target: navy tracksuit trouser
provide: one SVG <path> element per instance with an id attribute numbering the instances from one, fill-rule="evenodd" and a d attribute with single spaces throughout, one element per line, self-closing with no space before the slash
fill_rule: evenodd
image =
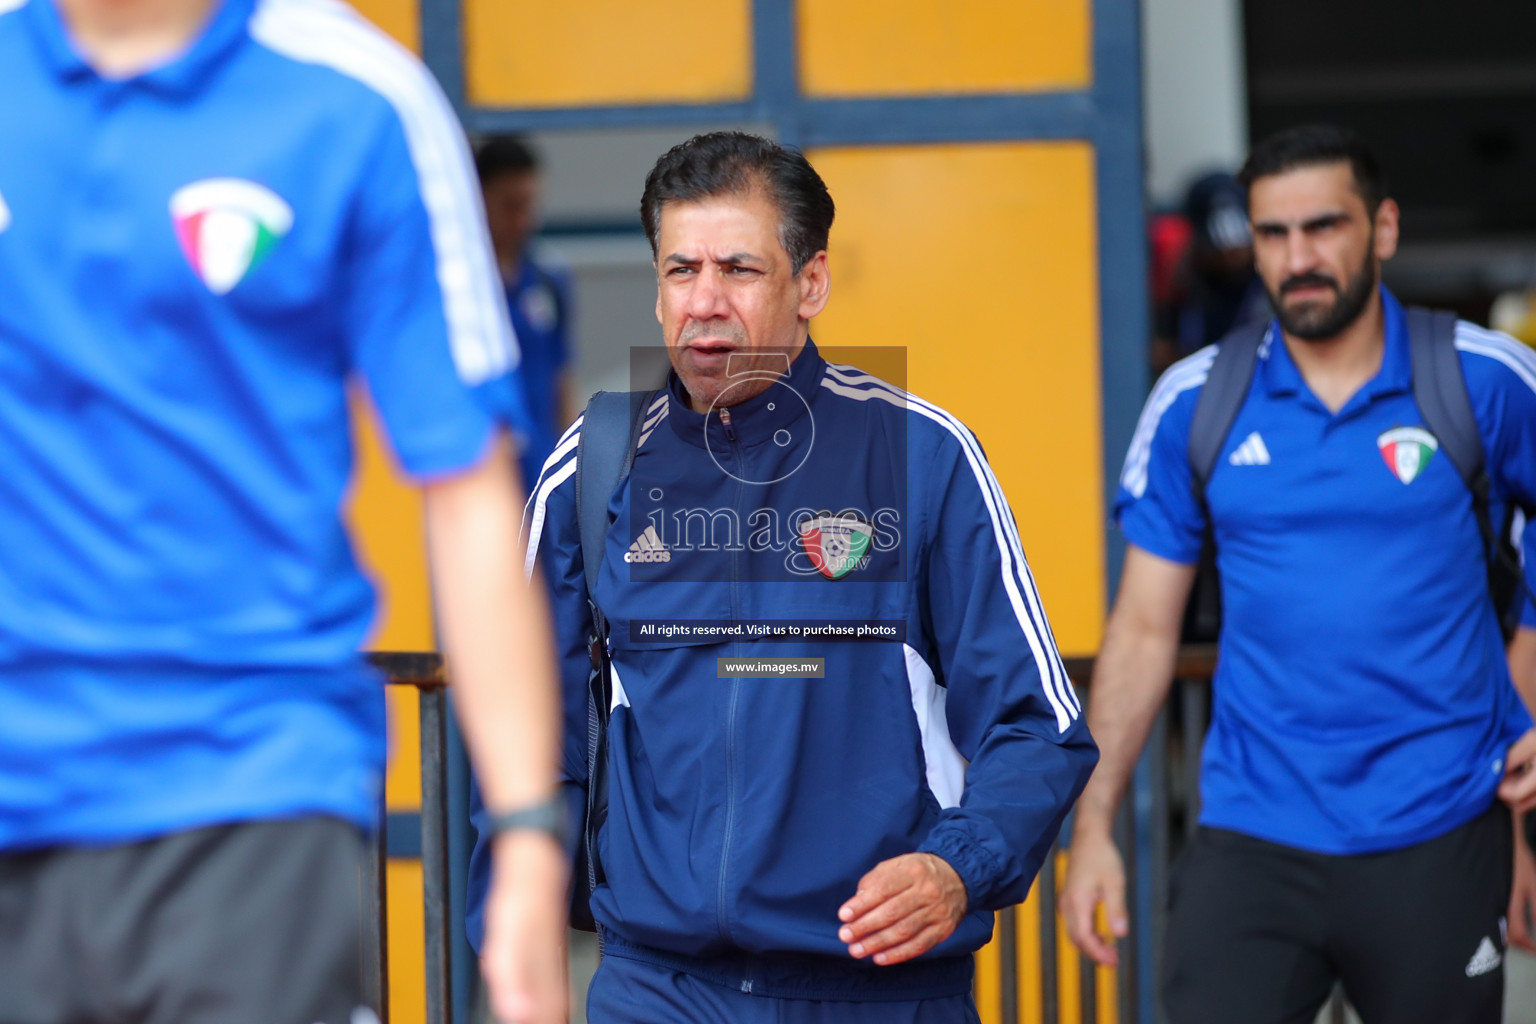
<path id="1" fill-rule="evenodd" d="M 614 955 L 604 956 L 588 991 L 587 1019 L 590 1024 L 980 1024 L 971 994 L 902 1002 L 801 1000 L 754 995 L 709 982 L 672 969 Z"/>

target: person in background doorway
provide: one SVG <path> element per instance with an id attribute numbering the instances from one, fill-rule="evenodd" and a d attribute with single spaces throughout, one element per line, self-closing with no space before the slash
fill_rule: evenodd
<path id="1" fill-rule="evenodd" d="M 573 418 L 568 367 L 571 296 L 569 277 L 562 270 L 534 260 L 529 247 L 537 226 L 542 179 L 539 156 L 522 136 L 506 135 L 483 139 L 475 151 L 476 169 L 486 210 L 488 230 L 521 357 L 512 379 L 527 412 L 517 436 L 518 459 L 523 479 L 531 486 L 555 448 L 557 438 Z M 485 926 L 485 902 L 491 889 L 492 844 L 478 844 L 468 866 L 466 934 L 473 948 L 481 953 Z M 471 823 L 486 836 L 493 832 L 478 774 L 471 774 L 468 810 Z"/>
<path id="2" fill-rule="evenodd" d="M 1189 226 L 1188 247 L 1164 298 L 1157 300 L 1154 325 L 1153 368 L 1159 374 L 1175 361 L 1219 340 L 1236 326 L 1266 318 L 1271 314 L 1263 287 L 1254 269 L 1253 246 L 1246 213 L 1246 198 L 1242 186 L 1227 172 L 1213 172 L 1196 179 L 1187 190 L 1183 214 Z"/>
<path id="3" fill-rule="evenodd" d="M 495 253 L 504 284 L 511 318 L 522 355 L 517 375 L 533 425 L 521 455 L 525 481 L 536 479 L 558 436 L 573 418 L 568 368 L 572 289 L 566 272 L 533 259 L 529 246 L 536 229 L 542 180 L 538 155 L 521 136 L 497 136 L 484 141 L 476 152 L 476 164 Z"/>

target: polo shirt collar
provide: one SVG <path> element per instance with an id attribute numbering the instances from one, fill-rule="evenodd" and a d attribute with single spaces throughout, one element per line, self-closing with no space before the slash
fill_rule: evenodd
<path id="1" fill-rule="evenodd" d="M 807 414 L 811 403 L 815 399 L 826 363 L 808 337 L 805 344 L 779 380 L 800 395 L 801 402 L 786 396 L 777 383 L 755 397 L 729 407 L 733 431 L 739 444 L 748 448 L 769 442 L 779 432 Z M 670 371 L 668 381 L 671 408 L 667 417 L 678 436 L 689 443 L 719 451 L 726 450 L 729 440 L 718 416 L 698 413 L 691 408 L 688 395 L 675 371 Z"/>
<path id="2" fill-rule="evenodd" d="M 258 0 L 217 0 L 210 17 L 190 45 L 167 63 L 127 79 L 123 83 L 140 83 L 163 92 L 184 94 L 195 90 L 247 35 L 247 26 Z M 36 40 L 46 64 L 62 81 L 76 81 L 100 76 L 80 52 L 72 39 L 54 0 L 32 0 L 25 7 Z"/>
<path id="3" fill-rule="evenodd" d="M 1412 372 L 1405 313 L 1399 301 L 1382 285 L 1380 291 L 1383 309 L 1384 349 L 1382 366 L 1376 375 L 1364 385 L 1347 406 L 1385 394 L 1410 391 L 1412 386 Z M 1260 351 L 1260 375 L 1268 394 L 1273 397 L 1299 394 L 1305 389 L 1305 383 L 1284 342 L 1278 320 L 1273 320 Z"/>

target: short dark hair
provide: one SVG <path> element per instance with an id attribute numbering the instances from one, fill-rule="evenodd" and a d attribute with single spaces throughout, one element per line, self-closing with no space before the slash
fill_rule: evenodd
<path id="1" fill-rule="evenodd" d="M 475 160 L 479 181 L 483 185 L 489 181 L 506 174 L 535 172 L 541 167 L 537 154 L 522 135 L 503 135 L 490 137 L 482 142 L 476 151 Z"/>
<path id="2" fill-rule="evenodd" d="M 741 131 L 721 131 L 697 135 L 664 153 L 647 176 L 640 204 L 641 219 L 654 256 L 658 256 L 658 236 L 662 207 L 669 202 L 690 202 L 720 196 L 745 194 L 761 186 L 780 214 L 778 238 L 791 260 L 792 272 L 797 274 L 816 253 L 826 249 L 836 208 L 824 182 L 799 150 Z"/>
<path id="3" fill-rule="evenodd" d="M 1256 180 L 1300 168 L 1342 162 L 1350 163 L 1356 189 L 1363 199 L 1368 211 L 1373 215 L 1387 195 L 1387 182 L 1378 160 L 1357 133 L 1342 126 L 1327 124 L 1313 124 L 1286 129 L 1270 135 L 1255 145 L 1237 178 L 1248 189 Z"/>

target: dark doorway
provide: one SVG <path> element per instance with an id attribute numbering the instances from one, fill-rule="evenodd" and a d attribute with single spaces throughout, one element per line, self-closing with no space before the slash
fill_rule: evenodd
<path id="1" fill-rule="evenodd" d="M 1360 131 L 1381 157 L 1404 215 L 1404 257 L 1393 264 L 1389 279 L 1406 297 L 1452 305 L 1481 320 L 1494 293 L 1536 284 L 1536 3 L 1524 0 L 1289 0 L 1244 0 L 1251 133 L 1255 139 L 1281 127 L 1316 121 L 1344 122 Z"/>

